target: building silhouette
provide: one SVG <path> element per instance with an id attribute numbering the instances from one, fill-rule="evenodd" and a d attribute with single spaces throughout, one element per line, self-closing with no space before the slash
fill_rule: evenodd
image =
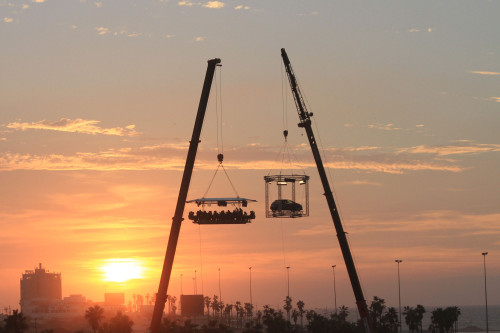
<path id="1" fill-rule="evenodd" d="M 22 275 L 20 282 L 21 299 L 20 300 L 21 310 L 23 313 L 36 312 L 49 312 L 49 309 L 53 303 L 62 300 L 62 292 L 61 273 L 52 273 L 42 267 L 41 262 L 38 267 L 33 270 L 27 270 Z"/>

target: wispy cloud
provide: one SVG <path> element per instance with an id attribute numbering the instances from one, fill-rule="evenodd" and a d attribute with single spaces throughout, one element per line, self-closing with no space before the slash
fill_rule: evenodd
<path id="1" fill-rule="evenodd" d="M 382 130 L 389 131 L 400 130 L 403 128 L 397 127 L 391 123 L 387 123 L 389 124 L 372 124 L 368 125 L 369 128 Z"/>
<path id="2" fill-rule="evenodd" d="M 429 33 L 431 33 L 433 30 L 433 28 L 428 28 L 423 30 L 421 29 L 416 28 L 412 28 L 408 30 L 411 33 L 418 33 L 424 31 L 425 31 Z"/>
<path id="3" fill-rule="evenodd" d="M 382 183 L 370 181 L 364 180 L 353 180 L 355 181 L 347 182 L 347 184 L 356 185 L 364 185 L 377 186 L 381 186 L 382 184 Z"/>
<path id="4" fill-rule="evenodd" d="M 32 0 L 32 2 L 37 3 L 43 3 L 46 1 L 44 0 Z"/>
<path id="5" fill-rule="evenodd" d="M 204 37 L 198 36 L 200 37 L 195 37 L 195 41 L 197 42 L 201 42 L 205 40 L 205 37 Z"/>
<path id="6" fill-rule="evenodd" d="M 195 5 L 192 2 L 188 1 L 179 1 L 178 4 L 180 6 L 186 6 L 191 7 Z"/>
<path id="7" fill-rule="evenodd" d="M 13 22 L 13 18 L 5 17 L 4 17 L 3 21 L 6 23 L 12 23 Z"/>
<path id="8" fill-rule="evenodd" d="M 319 14 L 319 12 L 317 11 L 312 11 L 314 12 L 306 13 L 299 13 L 298 16 L 315 16 Z"/>
<path id="9" fill-rule="evenodd" d="M 222 2 L 218 1 L 209 1 L 204 3 L 200 2 L 192 2 L 188 0 L 182 0 L 184 1 L 179 1 L 177 4 L 180 6 L 184 6 L 188 7 L 199 6 L 206 8 L 213 9 L 219 9 L 224 7 L 226 5 Z"/>
<path id="10" fill-rule="evenodd" d="M 470 73 L 482 75 L 492 76 L 496 76 L 500 75 L 500 72 L 483 71 L 469 71 Z"/>
<path id="11" fill-rule="evenodd" d="M 103 128 L 96 125 L 101 122 L 97 120 L 74 119 L 74 120 L 63 118 L 57 121 L 52 121 L 44 120 L 37 122 L 33 122 L 29 123 L 25 122 L 16 122 L 10 123 L 5 127 L 16 130 L 27 130 L 31 129 L 40 130 L 47 130 L 65 132 L 89 134 L 95 135 L 97 134 L 119 136 L 135 136 L 141 134 L 135 130 L 135 125 L 130 125 L 125 127 Z"/>
<path id="12" fill-rule="evenodd" d="M 496 152 L 500 151 L 500 144 L 466 144 L 466 142 L 461 142 L 462 144 L 442 146 L 427 146 L 423 145 L 407 148 L 400 149 L 399 152 L 414 154 L 432 154 L 440 156 L 455 155 L 473 154 L 489 152 Z"/>
<path id="13" fill-rule="evenodd" d="M 105 27 L 99 27 L 97 28 L 96 29 L 96 30 L 99 35 L 103 35 L 108 34 L 110 33 L 110 29 Z"/>
<path id="14" fill-rule="evenodd" d="M 342 148 L 342 150 L 347 151 L 357 152 L 362 151 L 367 151 L 376 150 L 380 149 L 380 147 L 374 146 L 363 146 L 359 147 L 350 147 Z"/>
<path id="15" fill-rule="evenodd" d="M 251 8 L 248 6 L 239 5 L 233 8 L 236 10 L 240 10 L 245 9 L 243 10 L 248 10 Z"/>
<path id="16" fill-rule="evenodd" d="M 185 156 L 186 144 L 164 144 L 137 148 L 111 149 L 95 153 L 89 152 L 80 152 L 73 155 L 62 155 L 58 154 L 40 155 L 8 153 L 0 153 L 0 170 L 139 170 L 181 170 L 185 162 Z M 459 172 L 464 169 L 453 161 L 423 161 L 419 159 L 403 158 L 394 154 L 378 154 L 374 156 L 353 156 L 349 154 L 344 155 L 340 154 L 329 158 L 332 162 L 325 162 L 326 166 L 333 169 L 358 170 L 371 173 L 376 172 L 399 174 L 414 171 L 428 170 L 450 172 Z M 270 170 L 278 167 L 273 159 L 276 154 L 263 147 L 251 147 L 231 150 L 231 160 L 225 163 L 226 167 L 236 170 Z M 205 170 L 212 170 L 214 165 L 213 156 L 213 151 L 200 150 L 196 162 L 196 167 Z M 315 164 L 311 161 L 301 164 L 301 168 L 314 168 Z"/>
<path id="17" fill-rule="evenodd" d="M 131 33 L 127 35 L 129 37 L 134 38 L 132 37 L 137 37 L 142 35 L 142 33 Z"/>
<path id="18" fill-rule="evenodd" d="M 500 97 L 491 97 L 491 101 L 492 100 L 496 102 L 500 102 Z"/>

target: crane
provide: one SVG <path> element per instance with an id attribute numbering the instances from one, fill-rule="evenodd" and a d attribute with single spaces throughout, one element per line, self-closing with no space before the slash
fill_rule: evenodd
<path id="1" fill-rule="evenodd" d="M 338 239 L 343 256 L 354 293 L 362 325 L 365 333 L 372 333 L 373 331 L 369 318 L 367 304 L 364 296 L 345 232 L 343 228 L 339 213 L 330 186 L 321 157 L 311 125 L 311 118 L 313 114 L 307 110 L 305 103 L 289 59 L 287 54 L 284 48 L 281 48 L 281 54 L 300 120 L 298 126 L 305 129 L 307 136 L 317 167 L 331 215 L 337 234 Z"/>
<path id="2" fill-rule="evenodd" d="M 154 309 L 150 326 L 151 333 L 159 333 L 165 304 L 167 297 L 167 292 L 180 230 L 183 219 L 183 214 L 189 187 L 200 137 L 202 127 L 216 66 L 220 65 L 221 60 L 217 58 L 208 60 L 207 69 L 194 127 L 187 156 L 174 216 L 172 220 L 172 224 L 166 252 L 160 281 Z"/>

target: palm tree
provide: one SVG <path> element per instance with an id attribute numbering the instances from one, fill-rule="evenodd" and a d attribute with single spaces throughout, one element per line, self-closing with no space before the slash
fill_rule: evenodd
<path id="1" fill-rule="evenodd" d="M 285 304 L 283 307 L 283 308 L 287 313 L 287 320 L 290 321 L 290 311 L 292 308 L 292 304 L 291 306 L 292 300 L 289 296 L 286 296 L 286 299 L 284 300 Z"/>
<path id="2" fill-rule="evenodd" d="M 212 312 L 214 316 L 218 313 L 219 307 L 219 303 L 218 298 L 215 294 L 212 299 L 211 308 L 212 306 Z"/>
<path id="3" fill-rule="evenodd" d="M 344 305 L 343 305 L 339 307 L 338 316 L 341 320 L 345 322 L 346 321 L 349 314 L 350 313 L 349 308 Z"/>
<path id="4" fill-rule="evenodd" d="M 297 326 L 297 321 L 300 314 L 298 310 L 297 309 L 293 309 L 291 315 L 292 318 L 294 322 L 294 325 Z"/>
<path id="5" fill-rule="evenodd" d="M 408 326 L 409 330 L 410 333 L 417 331 L 418 327 L 417 320 L 417 314 L 415 309 L 409 306 L 405 306 L 403 309 L 403 315 L 405 315 L 405 321 Z"/>
<path id="6" fill-rule="evenodd" d="M 422 333 L 422 325 L 423 315 L 426 311 L 424 307 L 422 305 L 418 304 L 415 310 L 417 315 L 416 314 L 416 319 L 418 327 L 420 328 L 420 332 Z"/>
<path id="7" fill-rule="evenodd" d="M 109 323 L 110 332 L 117 333 L 132 333 L 132 331 L 133 321 L 128 318 L 128 316 L 122 314 L 121 311 L 118 311 L 116 316 L 110 319 L 110 325 Z"/>
<path id="8" fill-rule="evenodd" d="M 209 320 L 209 316 L 210 302 L 211 301 L 210 297 L 206 296 L 204 298 L 204 303 L 207 309 L 207 317 Z"/>
<path id="9" fill-rule="evenodd" d="M 103 320 L 104 316 L 104 309 L 98 305 L 94 305 L 93 307 L 89 307 L 86 311 L 85 314 L 85 318 L 89 323 L 94 333 L 98 332 L 97 331 L 100 327 L 100 322 Z"/>
<path id="10" fill-rule="evenodd" d="M 224 312 L 226 319 L 226 320 L 229 325 L 231 322 L 231 316 L 233 305 L 231 304 L 226 304 L 225 307 Z"/>
<path id="11" fill-rule="evenodd" d="M 246 313 L 247 318 L 249 318 L 251 319 L 253 315 L 253 308 L 254 308 L 252 304 L 250 303 L 244 303 L 244 309 Z"/>
<path id="12" fill-rule="evenodd" d="M 297 303 L 297 306 L 301 320 L 301 329 L 303 326 L 303 316 L 305 312 L 304 308 L 305 304 L 303 301 L 299 300 Z"/>
<path id="13" fill-rule="evenodd" d="M 171 296 L 169 299 L 169 307 L 171 306 L 172 313 L 175 317 L 176 314 L 177 306 L 175 305 L 177 298 L 176 296 Z"/>
<path id="14" fill-rule="evenodd" d="M 5 323 L 4 327 L 6 332 L 18 333 L 22 333 L 23 332 L 29 328 L 26 317 L 24 316 L 22 312 L 18 312 L 18 310 L 13 310 L 13 313 L 4 319 Z"/>

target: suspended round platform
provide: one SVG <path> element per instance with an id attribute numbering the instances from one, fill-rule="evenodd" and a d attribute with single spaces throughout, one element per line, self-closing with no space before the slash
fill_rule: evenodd
<path id="1" fill-rule="evenodd" d="M 304 217 L 309 216 L 309 176 L 305 175 L 270 175 L 264 176 L 265 184 L 265 195 L 266 217 L 269 218 L 287 218 Z M 299 189 L 296 188 L 298 183 Z M 300 191 L 299 195 L 296 194 Z"/>
<path id="2" fill-rule="evenodd" d="M 242 224 L 251 223 L 251 220 L 255 219 L 255 211 L 246 212 L 242 208 L 246 208 L 249 202 L 256 202 L 256 200 L 246 198 L 234 197 L 222 197 L 220 198 L 202 198 L 186 201 L 186 203 L 196 203 L 200 209 L 195 212 L 193 211 L 189 211 L 188 218 L 194 222 L 192 223 L 212 225 L 218 224 Z M 223 208 L 211 210 L 205 208 L 213 206 L 212 205 L 219 207 L 226 207 L 229 205 L 235 207 L 231 210 L 226 210 Z"/>

